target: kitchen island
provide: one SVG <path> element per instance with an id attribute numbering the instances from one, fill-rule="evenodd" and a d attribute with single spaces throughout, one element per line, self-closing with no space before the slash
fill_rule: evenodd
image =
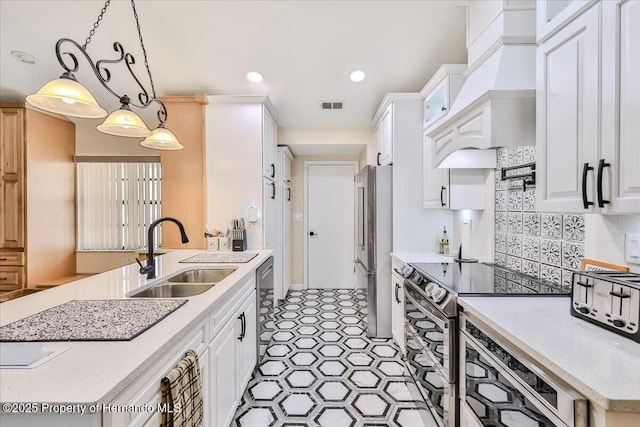
<path id="1" fill-rule="evenodd" d="M 125 425 L 139 423 L 141 413 L 127 410 L 126 405 L 143 404 L 159 397 L 160 380 L 189 349 L 198 349 L 204 381 L 205 394 L 217 395 L 218 379 L 214 377 L 218 368 L 227 375 L 224 386 L 229 402 L 222 402 L 232 415 L 243 385 L 228 382 L 248 380 L 256 360 L 255 324 L 256 319 L 255 269 L 271 255 L 271 250 L 255 251 L 258 255 L 247 263 L 229 264 L 186 264 L 179 261 L 203 252 L 195 250 L 176 250 L 157 258 L 156 279 L 148 279 L 139 273 L 137 265 L 133 264 L 4 303 L 0 307 L 0 327 L 72 300 L 105 300 L 123 299 L 135 291 L 163 281 L 166 277 L 182 271 L 197 268 L 236 267 L 235 271 L 204 293 L 186 298 L 188 302 L 131 341 L 44 342 L 44 351 L 60 353 L 39 367 L 28 369 L 0 369 L 0 400 L 2 404 L 0 415 L 2 425 Z M 246 311 L 248 330 L 246 349 L 237 348 L 235 314 Z M 225 421 L 217 417 L 221 411 L 205 406 L 205 411 L 212 413 L 210 425 L 221 425 Z M 230 369 L 223 364 L 229 361 L 235 363 Z M 231 353 L 220 353 L 227 348 Z M 109 411 L 120 407 L 124 410 Z"/>
<path id="2" fill-rule="evenodd" d="M 640 344 L 569 315 L 569 299 L 558 297 L 463 297 L 458 299 L 459 306 L 468 314 L 479 320 L 524 353 L 551 374 L 563 381 L 589 400 L 589 410 L 590 426 L 601 427 L 635 427 L 640 425 Z"/>

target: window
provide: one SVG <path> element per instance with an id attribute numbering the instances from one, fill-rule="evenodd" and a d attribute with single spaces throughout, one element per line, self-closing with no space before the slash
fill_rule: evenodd
<path id="1" fill-rule="evenodd" d="M 77 171 L 77 211 L 78 215 L 77 250 L 136 250 L 146 247 L 148 227 L 153 221 L 161 217 L 161 165 L 158 157 L 144 157 L 76 157 Z M 154 242 L 160 246 L 160 227 L 155 229 Z"/>

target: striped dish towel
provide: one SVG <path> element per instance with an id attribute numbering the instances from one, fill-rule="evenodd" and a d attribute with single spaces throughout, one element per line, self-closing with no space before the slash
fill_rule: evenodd
<path id="1" fill-rule="evenodd" d="M 184 357 L 175 368 L 171 370 L 161 382 L 162 388 L 162 403 L 166 405 L 166 409 L 162 413 L 162 420 L 161 427 L 198 427 L 202 425 L 203 415 L 203 408 L 202 389 L 198 356 L 193 350 L 189 350 Z"/>

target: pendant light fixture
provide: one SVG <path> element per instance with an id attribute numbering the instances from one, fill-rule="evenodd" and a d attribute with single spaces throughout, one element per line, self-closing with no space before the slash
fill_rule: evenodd
<path id="1" fill-rule="evenodd" d="M 114 59 L 102 59 L 94 62 L 87 52 L 87 47 L 112 0 L 107 0 L 83 45 L 69 38 L 60 38 L 56 44 L 56 53 L 58 61 L 65 71 L 60 77 L 45 84 L 36 94 L 27 96 L 26 100 L 30 105 L 43 110 L 72 117 L 87 118 L 106 118 L 104 122 L 97 126 L 97 130 L 106 134 L 136 138 L 147 138 L 140 143 L 144 147 L 163 150 L 178 150 L 184 148 L 172 132 L 166 128 L 167 111 L 165 105 L 157 97 L 141 32 L 135 1 L 131 0 L 131 5 L 136 24 L 139 40 L 150 85 L 149 92 L 131 68 L 136 61 L 133 55 L 125 51 L 124 47 L 117 41 L 113 43 L 113 49 L 119 55 Z M 98 80 L 106 90 L 120 100 L 121 107 L 107 116 L 107 111 L 102 108 L 88 89 L 78 82 L 74 74 L 79 69 L 79 62 L 76 54 L 62 48 L 68 45 L 76 49 L 87 61 Z M 138 87 L 137 103 L 132 101 L 127 94 L 120 95 L 110 88 L 111 72 L 108 67 L 120 63 L 124 64 Z M 152 103 L 159 105 L 157 116 L 159 121 L 157 128 L 152 133 L 142 119 L 131 110 L 131 106 L 142 109 L 148 108 Z"/>

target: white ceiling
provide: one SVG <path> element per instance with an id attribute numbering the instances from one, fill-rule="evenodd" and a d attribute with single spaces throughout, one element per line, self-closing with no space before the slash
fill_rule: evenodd
<path id="1" fill-rule="evenodd" d="M 459 1 L 265 1 L 175 1 L 139 0 L 136 4 L 151 68 L 158 95 L 179 95 L 203 92 L 210 94 L 268 94 L 278 112 L 280 127 L 329 127 L 368 126 L 378 104 L 386 92 L 419 91 L 442 63 L 466 63 L 465 36 L 465 10 Z M 103 5 L 103 1 L 22 1 L 0 0 L 0 98 L 4 100 L 20 100 L 63 72 L 56 59 L 54 48 L 57 38 L 68 37 L 82 43 Z M 143 62 L 129 1 L 114 0 L 87 50 L 94 60 L 113 57 L 112 42 L 117 40 L 136 57 L 139 74 L 144 75 Z M 100 86 L 84 59 L 80 58 L 78 79 L 90 89 L 106 109 L 117 108 L 117 101 Z M 134 82 L 125 79 L 124 68 L 120 65 L 112 68 L 114 86 L 132 97 Z M 27 65 L 10 58 L 13 50 L 25 51 L 39 58 L 37 65 Z M 245 72 L 256 69 L 265 75 L 265 82 L 258 84 L 246 82 Z M 366 70 L 368 79 L 357 85 L 349 81 L 348 74 L 355 69 Z M 320 101 L 344 101 L 344 110 L 320 110 Z"/>

